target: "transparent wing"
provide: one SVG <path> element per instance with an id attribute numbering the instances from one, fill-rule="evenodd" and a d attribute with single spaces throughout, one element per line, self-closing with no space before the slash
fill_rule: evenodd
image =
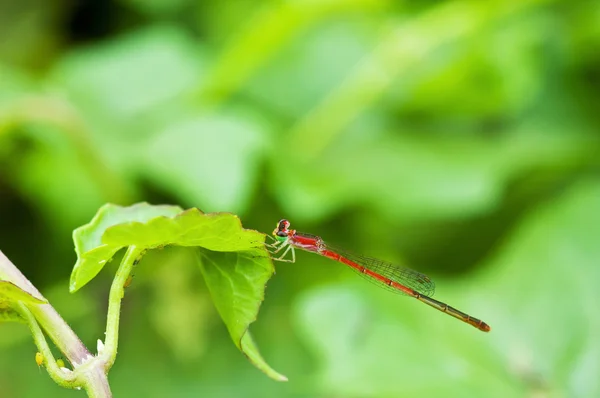
<path id="1" fill-rule="evenodd" d="M 423 295 L 429 297 L 433 296 L 435 291 L 435 283 L 426 275 L 407 268 L 377 259 L 363 256 L 348 252 L 331 246 L 327 244 L 325 247 L 330 250 L 386 278 L 410 288 Z M 395 288 L 353 268 L 356 272 L 364 278 L 377 285 L 383 287 L 396 293 L 405 294 L 400 290 Z"/>

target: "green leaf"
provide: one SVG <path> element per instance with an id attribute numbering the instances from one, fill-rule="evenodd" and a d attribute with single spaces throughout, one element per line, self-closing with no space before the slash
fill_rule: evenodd
<path id="1" fill-rule="evenodd" d="M 279 381 L 287 381 L 286 377 L 276 372 L 268 366 L 260 354 L 248 330 L 248 325 L 255 320 L 260 304 L 264 298 L 264 284 L 273 272 L 271 261 L 265 261 L 263 249 L 255 249 L 240 252 L 228 253 L 222 253 L 202 251 L 201 257 L 202 271 L 218 311 L 225 322 L 232 338 L 237 346 L 255 366 L 272 378 Z"/>
<path id="2" fill-rule="evenodd" d="M 73 233 L 76 254 L 78 258 L 71 275 L 70 288 L 71 292 L 75 292 L 96 276 L 108 261 L 110 261 L 116 252 L 127 245 L 120 244 L 112 245 L 105 244 L 101 239 L 108 228 L 126 222 L 145 222 L 160 216 L 174 216 L 183 210 L 176 206 L 152 206 L 146 203 L 140 203 L 129 207 L 123 207 L 111 204 L 107 204 L 101 207 L 90 223 L 76 229 Z"/>
<path id="3" fill-rule="evenodd" d="M 196 207 L 182 212 L 175 217 L 155 217 L 144 223 L 135 221 L 117 225 L 108 229 L 102 239 L 103 243 L 113 247 L 122 247 L 134 245 L 141 248 L 152 248 L 170 245 L 193 247 L 201 247 L 209 250 L 226 252 L 247 250 L 255 248 L 264 241 L 264 235 L 256 231 L 241 228 L 241 223 L 238 217 L 229 213 L 214 213 L 204 214 Z"/>
<path id="4" fill-rule="evenodd" d="M 172 245 L 187 247 L 196 247 L 202 250 L 201 268 L 215 305 L 224 321 L 235 344 L 255 366 L 274 379 L 282 381 L 287 379 L 269 367 L 261 356 L 248 331 L 249 325 L 256 320 L 259 308 L 264 298 L 265 284 L 273 273 L 273 265 L 263 245 L 265 234 L 243 228 L 238 217 L 229 213 L 214 213 L 206 214 L 195 208 L 183 211 L 178 206 L 151 206 L 145 202 L 128 207 L 123 207 L 110 204 L 103 206 L 90 223 L 74 231 L 74 238 L 78 259 L 71 276 L 71 291 L 76 291 L 92 279 L 121 247 L 135 246 L 141 249 L 148 249 Z"/>
<path id="5" fill-rule="evenodd" d="M 23 302 L 31 304 L 44 304 L 48 302 L 42 298 L 38 298 L 20 288 L 13 283 L 5 280 L 0 280 L 0 302 Z"/>
<path id="6" fill-rule="evenodd" d="M 44 304 L 48 302 L 42 298 L 38 298 L 23 290 L 11 282 L 3 280 L 0 280 L 0 322 L 26 322 L 14 308 L 14 303 L 22 302 L 32 304 Z"/>

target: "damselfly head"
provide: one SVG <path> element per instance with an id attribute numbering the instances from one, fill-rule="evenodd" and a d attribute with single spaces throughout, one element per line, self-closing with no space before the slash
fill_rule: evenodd
<path id="1" fill-rule="evenodd" d="M 285 219 L 281 219 L 277 224 L 277 226 L 273 232 L 273 235 L 280 238 L 286 238 L 288 234 L 289 230 L 290 222 Z"/>

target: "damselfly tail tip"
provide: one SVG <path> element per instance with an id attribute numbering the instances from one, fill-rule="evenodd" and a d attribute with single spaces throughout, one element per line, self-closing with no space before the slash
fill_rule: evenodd
<path id="1" fill-rule="evenodd" d="M 489 332 L 491 331 L 491 327 L 487 324 L 484 322 L 480 322 L 482 323 L 478 326 L 479 330 L 483 331 L 484 332 Z"/>

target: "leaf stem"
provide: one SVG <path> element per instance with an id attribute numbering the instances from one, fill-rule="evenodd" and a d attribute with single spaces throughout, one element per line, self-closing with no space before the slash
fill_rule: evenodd
<path id="1" fill-rule="evenodd" d="M 114 363 L 117 352 L 121 301 L 124 295 L 125 285 L 128 278 L 134 265 L 138 264 L 146 250 L 134 246 L 130 246 L 127 251 L 118 269 L 110 290 L 108 308 L 106 333 L 106 339 L 103 351 L 98 353 L 104 362 L 106 372 L 110 369 Z"/>

